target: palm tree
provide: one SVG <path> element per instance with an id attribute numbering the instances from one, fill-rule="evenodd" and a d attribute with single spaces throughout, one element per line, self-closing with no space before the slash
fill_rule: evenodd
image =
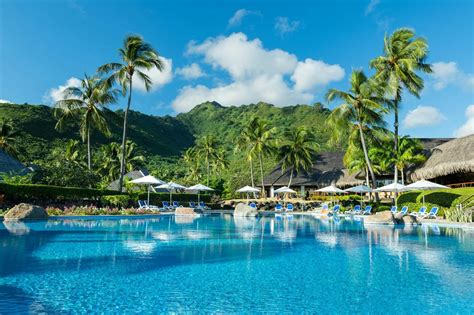
<path id="1" fill-rule="evenodd" d="M 18 132 L 14 130 L 13 121 L 4 117 L 3 116 L 0 120 L 0 148 L 12 155 L 15 156 L 17 155 L 17 151 L 15 147 L 15 143 L 18 136 Z"/>
<path id="2" fill-rule="evenodd" d="M 121 192 L 123 187 L 123 177 L 125 173 L 126 155 L 125 157 L 126 150 L 125 150 L 127 134 L 127 124 L 128 114 L 131 104 L 134 77 L 143 82 L 147 91 L 151 88 L 152 82 L 151 78 L 144 72 L 155 68 L 162 72 L 164 65 L 157 51 L 149 44 L 144 41 L 142 37 L 135 35 L 130 35 L 125 38 L 123 46 L 119 51 L 121 63 L 112 63 L 106 64 L 98 68 L 98 72 L 102 74 L 111 73 L 113 74 L 108 78 L 109 86 L 116 82 L 121 86 L 123 95 L 126 95 L 128 90 L 128 100 L 126 109 L 124 115 L 122 145 L 122 155 L 120 168 L 119 187 Z"/>
<path id="3" fill-rule="evenodd" d="M 419 141 L 415 139 L 409 138 L 408 136 L 404 136 L 398 139 L 399 146 L 397 154 L 395 155 L 395 159 L 394 163 L 400 172 L 401 174 L 402 185 L 404 185 L 405 179 L 404 175 L 406 168 L 412 165 L 416 165 L 421 163 L 426 160 L 426 156 L 422 152 L 423 148 Z"/>
<path id="4" fill-rule="evenodd" d="M 200 178 L 201 163 L 199 153 L 196 147 L 192 147 L 187 149 L 183 155 L 183 160 L 187 168 L 187 176 L 189 180 L 195 182 L 199 180 Z"/>
<path id="5" fill-rule="evenodd" d="M 86 168 L 85 155 L 80 140 L 70 139 L 62 145 L 64 146 L 59 146 L 53 149 L 50 156 L 51 163 L 53 163 L 58 167 L 65 163 L 69 163 L 84 169 Z"/>
<path id="6" fill-rule="evenodd" d="M 370 80 L 365 75 L 361 70 L 353 70 L 350 81 L 351 87 L 348 93 L 334 89 L 330 89 L 327 94 L 327 100 L 331 101 L 337 98 L 342 100 L 344 103 L 335 108 L 328 118 L 328 123 L 334 132 L 330 136 L 340 142 L 343 135 L 347 135 L 348 131 L 353 134 L 355 129 L 359 133 L 360 141 L 368 171 L 370 175 L 372 183 L 372 188 L 376 188 L 376 179 L 368 153 L 368 150 L 365 136 L 365 132 L 373 129 L 382 128 L 384 125 L 383 114 L 387 111 L 381 104 L 383 100 L 380 96 L 380 92 L 377 86 Z"/>
<path id="7" fill-rule="evenodd" d="M 214 160 L 212 164 L 215 171 L 219 174 L 221 173 L 218 173 L 228 168 L 229 166 L 229 162 L 227 158 L 226 153 L 224 149 L 221 148 L 216 151 L 216 152 Z"/>
<path id="8" fill-rule="evenodd" d="M 399 119 L 398 114 L 402 96 L 403 89 L 405 89 L 414 96 L 419 97 L 420 92 L 424 86 L 424 82 L 417 72 L 429 73 L 433 72 L 430 64 L 425 63 L 428 53 L 428 45 L 426 39 L 419 37 L 415 37 L 414 31 L 410 29 L 402 28 L 397 30 L 390 36 L 385 36 L 384 43 L 384 55 L 377 57 L 370 62 L 370 67 L 376 69 L 375 79 L 385 85 L 387 93 L 393 101 L 391 103 L 391 107 L 394 112 L 394 151 L 398 153 L 399 127 Z M 394 181 L 398 182 L 398 176 L 397 165 L 395 165 L 394 172 Z"/>
<path id="9" fill-rule="evenodd" d="M 286 133 L 285 142 L 279 149 L 279 156 L 282 162 L 282 172 L 283 172 L 290 167 L 290 177 L 288 186 L 290 188 L 294 172 L 295 174 L 303 170 L 308 170 L 312 165 L 313 156 L 316 154 L 316 142 L 314 134 L 304 126 L 302 126 Z"/>
<path id="10" fill-rule="evenodd" d="M 198 144 L 198 151 L 204 158 L 206 166 L 207 172 L 207 185 L 209 185 L 210 175 L 210 168 L 211 160 L 212 160 L 216 157 L 218 144 L 216 138 L 212 135 L 207 135 L 200 139 L 200 140 Z"/>
<path id="11" fill-rule="evenodd" d="M 91 149 L 90 138 L 92 129 L 96 129 L 105 135 L 110 137 L 110 131 L 108 127 L 102 111 L 108 104 L 116 103 L 117 90 L 113 90 L 102 80 L 96 77 L 88 77 L 86 74 L 79 87 L 67 87 L 63 93 L 65 99 L 59 101 L 55 103 L 56 109 L 55 114 L 58 119 L 55 129 L 63 130 L 66 122 L 69 118 L 80 117 L 80 134 L 83 141 L 87 143 L 87 165 L 89 170 L 91 170 Z"/>
<path id="12" fill-rule="evenodd" d="M 243 129 L 240 135 L 237 139 L 236 144 L 235 151 L 244 151 L 246 159 L 249 163 L 250 169 L 250 175 L 251 183 L 252 187 L 255 187 L 254 178 L 253 164 L 253 160 L 255 157 L 255 153 L 253 149 L 254 148 L 253 144 L 253 140 L 255 137 L 254 130 L 255 132 L 255 120 L 251 119 L 247 125 Z"/>
<path id="13" fill-rule="evenodd" d="M 111 181 L 119 178 L 122 166 L 122 156 L 124 156 L 122 153 L 122 148 L 120 144 L 116 142 L 112 142 L 102 146 L 98 159 L 100 162 L 100 169 Z M 129 140 L 126 144 L 126 150 L 125 155 L 126 162 L 124 167 L 126 172 L 132 171 L 142 163 L 145 159 L 144 157 L 136 152 L 136 144 Z"/>

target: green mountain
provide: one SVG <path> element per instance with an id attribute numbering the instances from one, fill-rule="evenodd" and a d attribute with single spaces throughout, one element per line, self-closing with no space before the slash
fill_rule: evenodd
<path id="1" fill-rule="evenodd" d="M 129 137 L 147 155 L 159 155 L 165 157 L 179 156 L 185 149 L 193 145 L 196 139 L 207 134 L 214 134 L 218 137 L 222 144 L 231 149 L 244 124 L 254 115 L 270 121 L 278 130 L 279 134 L 292 127 L 303 125 L 313 128 L 321 144 L 326 143 L 329 135 L 324 125 L 324 121 L 330 111 L 319 104 L 313 106 L 305 105 L 290 106 L 281 108 L 265 103 L 252 104 L 235 107 L 224 107 L 215 102 L 207 102 L 197 106 L 189 112 L 180 114 L 175 117 L 169 116 L 158 117 L 134 111 L 130 111 L 129 122 Z M 42 105 L 34 105 L 0 104 L 0 117 L 11 118 L 21 135 L 18 140 L 22 160 L 29 161 L 41 159 L 55 146 L 61 145 L 64 140 L 80 138 L 76 121 L 71 121 L 67 128 L 62 132 L 58 132 L 55 128 L 56 121 L 53 108 Z M 107 138 L 97 132 L 92 133 L 92 145 L 104 144 L 112 141 L 121 142 L 122 133 L 123 111 L 114 111 L 106 110 L 105 115 L 112 133 L 111 137 Z"/>

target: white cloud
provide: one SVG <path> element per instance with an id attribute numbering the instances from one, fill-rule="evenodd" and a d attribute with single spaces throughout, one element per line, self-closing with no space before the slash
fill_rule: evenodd
<path id="1" fill-rule="evenodd" d="M 200 77 L 205 76 L 200 66 L 196 63 L 192 63 L 191 65 L 181 68 L 176 69 L 176 74 L 180 75 L 186 79 L 195 79 Z"/>
<path id="2" fill-rule="evenodd" d="M 474 89 L 474 75 L 465 73 L 459 69 L 457 63 L 452 61 L 450 62 L 438 62 L 432 64 L 433 71 L 432 76 L 434 80 L 434 87 L 437 91 L 443 89 L 449 85 L 456 85 L 465 88 L 470 89 Z"/>
<path id="3" fill-rule="evenodd" d="M 467 117 L 467 121 L 454 132 L 454 136 L 457 137 L 461 137 L 469 135 L 474 134 L 474 104 L 467 106 L 465 113 L 466 117 Z"/>
<path id="4" fill-rule="evenodd" d="M 344 69 L 338 65 L 329 65 L 322 61 L 318 60 L 313 60 L 308 58 L 303 62 L 299 62 L 292 76 L 291 75 L 291 80 L 295 82 L 295 89 L 302 91 L 308 91 L 313 89 L 319 86 L 324 86 L 333 81 L 340 81 L 344 77 L 345 73 Z"/>
<path id="5" fill-rule="evenodd" d="M 164 57 L 159 57 L 162 59 L 164 67 L 163 71 L 160 71 L 155 67 L 150 70 L 144 70 L 143 72 L 147 74 L 152 80 L 151 91 L 154 91 L 172 81 L 173 75 L 172 64 L 172 60 Z M 145 84 L 135 73 L 133 76 L 133 88 L 140 91 L 146 92 Z"/>
<path id="6" fill-rule="evenodd" d="M 263 101 L 279 106 L 301 103 L 308 103 L 314 99 L 314 89 L 319 86 L 323 86 L 344 76 L 344 70 L 337 65 L 329 65 L 321 61 L 307 59 L 300 63 L 295 55 L 279 49 L 265 49 L 259 39 L 249 40 L 244 33 L 234 33 L 226 37 L 222 36 L 208 39 L 201 43 L 191 42 L 188 46 L 187 54 L 192 54 L 202 56 L 204 61 L 216 70 L 222 70 L 229 74 L 230 82 L 219 84 L 213 87 L 201 85 L 183 87 L 172 103 L 175 112 L 182 112 L 190 110 L 196 105 L 206 101 L 216 101 L 225 106 L 239 105 Z M 310 74 L 313 69 L 317 72 Z"/>
<path id="7" fill-rule="evenodd" d="M 4 99 L 0 99 L 0 103 L 13 103 L 11 101 Z"/>
<path id="8" fill-rule="evenodd" d="M 417 106 L 414 110 L 410 110 L 405 117 L 403 122 L 404 126 L 408 129 L 418 127 L 432 126 L 438 124 L 447 118 L 436 108 L 432 106 Z"/>
<path id="9" fill-rule="evenodd" d="M 72 77 L 68 79 L 64 85 L 59 85 L 59 86 L 55 88 L 51 88 L 43 97 L 43 102 L 53 104 L 60 100 L 64 99 L 64 97 L 63 93 L 67 87 L 80 87 L 81 85 L 81 80 L 75 77 Z"/>
<path id="10" fill-rule="evenodd" d="M 370 1 L 366 8 L 365 14 L 367 15 L 371 13 L 376 7 L 380 2 L 380 0 L 370 0 Z"/>
<path id="11" fill-rule="evenodd" d="M 290 21 L 288 17 L 277 17 L 276 20 L 274 28 L 282 35 L 296 31 L 296 30 L 300 25 L 300 21 Z"/>
<path id="12" fill-rule="evenodd" d="M 244 17 L 250 15 L 259 15 L 261 14 L 257 11 L 252 11 L 245 9 L 238 9 L 234 14 L 229 20 L 228 23 L 229 27 L 237 26 L 240 25 Z"/>

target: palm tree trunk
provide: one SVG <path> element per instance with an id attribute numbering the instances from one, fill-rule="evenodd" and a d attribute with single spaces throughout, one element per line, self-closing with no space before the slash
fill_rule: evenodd
<path id="1" fill-rule="evenodd" d="M 124 114 L 123 132 L 122 145 L 122 153 L 120 169 L 119 188 L 120 192 L 124 191 L 123 190 L 123 180 L 125 173 L 126 142 L 127 132 L 127 126 L 128 114 L 131 103 L 132 93 L 132 75 L 130 75 L 129 80 L 129 94 L 128 101 L 125 113 Z"/>
<path id="2" fill-rule="evenodd" d="M 263 161 L 261 152 L 260 151 L 259 156 L 260 167 L 261 177 L 262 191 L 262 195 L 261 197 L 265 198 L 265 191 L 263 170 Z"/>
<path id="3" fill-rule="evenodd" d="M 402 169 L 404 168 L 400 169 L 401 178 L 401 182 L 403 182 L 400 184 L 404 185 L 405 184 L 404 179 L 404 169 Z"/>
<path id="4" fill-rule="evenodd" d="M 90 130 L 88 126 L 87 133 L 87 146 L 88 162 L 88 169 L 90 172 L 91 168 L 91 154 L 90 137 Z"/>
<path id="5" fill-rule="evenodd" d="M 399 125 L 398 110 L 398 91 L 394 102 L 394 154 L 398 155 L 398 129 Z M 394 166 L 394 183 L 398 182 L 398 169 L 396 163 Z"/>
<path id="6" fill-rule="evenodd" d="M 361 142 L 367 167 L 369 171 L 372 182 L 372 189 L 376 189 L 376 180 L 368 154 L 364 136 L 362 128 L 362 125 L 359 121 L 359 129 Z M 375 195 L 377 204 L 379 201 L 379 197 L 377 192 Z"/>
<path id="7" fill-rule="evenodd" d="M 370 187 L 369 174 L 367 166 L 365 167 L 366 181 L 366 185 Z"/>
<path id="8" fill-rule="evenodd" d="M 250 162 L 250 169 L 251 181 L 252 187 L 255 187 L 254 181 L 253 170 L 253 162 L 252 160 L 248 161 Z"/>
<path id="9" fill-rule="evenodd" d="M 207 172 L 207 185 L 209 186 L 210 170 L 210 164 L 209 159 L 206 155 Z"/>
<path id="10" fill-rule="evenodd" d="M 290 177 L 288 185 L 288 188 L 290 188 L 292 180 L 294 169 L 294 167 L 292 167 L 291 170 Z"/>

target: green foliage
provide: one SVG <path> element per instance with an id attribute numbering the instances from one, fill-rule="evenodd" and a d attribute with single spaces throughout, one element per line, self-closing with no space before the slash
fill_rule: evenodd
<path id="1" fill-rule="evenodd" d="M 123 208 L 129 206 L 132 201 L 132 198 L 128 195 L 108 195 L 100 198 L 101 202 L 106 205 L 108 205 L 114 207 L 118 207 Z"/>
<path id="2" fill-rule="evenodd" d="M 198 194 L 176 193 L 172 193 L 172 201 L 177 201 L 183 203 L 192 201 L 197 202 L 198 198 Z M 150 193 L 150 204 L 160 206 L 163 201 L 170 201 L 170 193 Z M 207 194 L 200 194 L 200 200 L 207 203 L 211 201 L 211 195 Z M 138 200 L 147 200 L 147 193 L 143 193 L 138 196 Z"/>
<path id="3" fill-rule="evenodd" d="M 454 222 L 471 223 L 474 221 L 474 209 L 473 207 L 467 208 L 456 207 L 448 209 L 445 212 L 446 219 Z"/>
<path id="4" fill-rule="evenodd" d="M 398 204 L 411 203 L 416 203 L 417 197 L 422 193 L 419 191 L 414 191 L 412 192 L 407 192 L 403 193 L 398 196 L 397 201 Z"/>
<path id="5" fill-rule="evenodd" d="M 38 170 L 34 172 L 33 179 L 34 183 L 47 185 L 67 187 L 95 187 L 100 180 L 100 177 L 95 173 L 72 162 L 65 161 L 62 163 L 45 163 L 41 164 Z"/>
<path id="6" fill-rule="evenodd" d="M 25 175 L 0 174 L 0 182 L 3 182 L 9 184 L 31 184 L 32 182 L 33 173 L 29 173 Z"/>

